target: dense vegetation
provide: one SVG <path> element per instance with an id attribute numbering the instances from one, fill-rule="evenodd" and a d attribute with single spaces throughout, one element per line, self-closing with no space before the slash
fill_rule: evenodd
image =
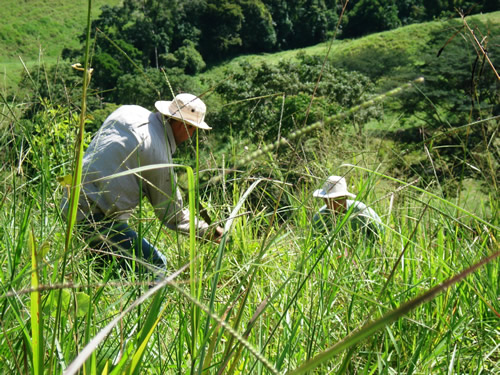
<path id="1" fill-rule="evenodd" d="M 499 373 L 500 264 L 498 260 L 499 105 L 498 52 L 500 29 L 500 12 L 427 23 L 418 22 L 452 14 L 457 6 L 466 12 L 487 11 L 497 2 L 439 1 L 352 1 L 348 5 L 340 38 L 406 25 L 391 31 L 274 54 L 269 52 L 315 43 L 333 35 L 342 4 L 332 1 L 144 1 L 125 1 L 117 7 L 105 7 L 92 26 L 100 28 L 95 40 L 81 39 L 92 45 L 89 95 L 83 94 L 83 68 L 70 64 L 87 61 L 75 44 L 65 53 L 71 60 L 43 64 L 23 75 L 18 91 L 1 93 L 0 246 L 0 371 L 20 373 L 75 373 L 83 365 L 83 373 L 227 374 L 280 373 Z M 162 228 L 145 200 L 130 223 L 167 255 L 170 278 L 153 289 L 154 274 L 128 272 L 113 263 L 97 263 L 78 230 L 61 217 L 59 202 L 81 157 L 75 150 L 80 138 L 84 148 L 105 117 L 121 103 L 135 103 L 151 109 L 156 99 L 168 99 L 182 90 L 201 95 L 208 107 L 207 121 L 214 131 L 200 133 L 177 151 L 175 162 L 194 168 L 194 184 L 187 166 L 177 170 L 182 191 L 196 190 L 196 203 L 190 210 L 204 209 L 214 223 L 225 226 L 226 236 L 220 245 L 194 241 Z M 385 234 L 370 242 L 359 232 L 344 236 L 345 223 L 339 221 L 326 236 L 318 236 L 309 223 L 322 202 L 311 195 L 330 174 L 346 175 L 350 190 L 381 215 Z M 264 55 L 243 55 L 221 63 L 217 62 L 243 53 L 266 51 Z M 412 81 L 422 75 L 426 81 Z"/>
<path id="2" fill-rule="evenodd" d="M 303 0 L 294 2 L 275 0 L 202 0 L 190 1 L 172 0 L 167 2 L 155 0 L 140 1 L 134 0 L 124 0 L 122 5 L 103 7 L 101 15 L 91 24 L 97 39 L 93 64 L 96 68 L 96 78 L 99 88 L 106 90 L 114 88 L 123 70 L 133 72 L 138 68 L 179 68 L 188 74 L 195 74 L 202 71 L 209 64 L 246 53 L 256 53 L 298 48 L 319 43 L 330 38 L 344 8 L 341 2 L 334 0 Z M 395 28 L 399 26 L 456 14 L 458 8 L 465 14 L 491 11 L 500 9 L 500 0 L 468 1 L 464 0 L 451 2 L 441 1 L 411 0 L 403 1 L 387 0 L 367 1 L 349 1 L 347 15 L 343 20 L 345 25 L 338 37 L 352 37 Z M 81 57 L 81 51 L 66 49 L 62 55 L 67 58 Z"/>

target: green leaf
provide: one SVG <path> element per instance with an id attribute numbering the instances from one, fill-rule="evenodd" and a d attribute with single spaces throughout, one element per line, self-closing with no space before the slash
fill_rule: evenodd
<path id="1" fill-rule="evenodd" d="M 89 309 L 90 299 L 89 295 L 83 292 L 77 292 L 75 298 L 76 298 L 77 316 L 78 317 L 82 317 L 86 315 Z"/>
<path id="2" fill-rule="evenodd" d="M 50 293 L 46 303 L 42 311 L 46 314 L 50 314 L 55 318 L 58 305 L 58 301 L 57 290 Z M 66 288 L 61 291 L 62 294 L 61 299 L 61 311 L 67 311 L 70 305 L 71 296 L 69 291 Z"/>
<path id="3" fill-rule="evenodd" d="M 41 298 L 39 288 L 38 259 L 36 252 L 36 244 L 33 232 L 33 230 L 29 231 L 28 247 L 30 251 L 32 261 L 31 286 L 33 290 L 31 293 L 31 319 L 32 341 L 33 363 L 33 374 L 43 374 L 44 356 L 43 321 L 43 314 L 41 311 Z"/>

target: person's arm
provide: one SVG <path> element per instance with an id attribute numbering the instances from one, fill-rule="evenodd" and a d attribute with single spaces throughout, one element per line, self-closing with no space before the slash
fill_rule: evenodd
<path id="1" fill-rule="evenodd" d="M 190 229 L 190 217 L 188 208 L 183 208 L 183 202 L 182 197 L 178 188 L 175 173 L 173 167 L 165 167 L 142 172 L 142 177 L 144 178 L 143 189 L 154 208 L 156 216 L 161 220 L 162 224 L 169 228 L 188 235 Z M 141 160 L 143 165 L 166 164 L 172 164 L 171 152 L 175 151 L 171 137 L 166 133 L 171 133 L 168 128 L 169 124 L 163 124 L 156 121 L 156 117 L 150 118 L 150 128 L 141 149 Z M 212 235 L 208 232 L 209 226 L 205 221 L 195 218 L 195 223 L 196 231 L 198 236 Z"/>
<path id="2" fill-rule="evenodd" d="M 148 173 L 147 195 L 155 209 L 155 214 L 167 228 L 178 231 L 184 234 L 189 234 L 190 226 L 190 216 L 188 208 L 183 208 L 183 202 L 182 197 L 178 188 L 175 189 L 175 195 L 172 191 L 172 181 L 167 181 L 166 173 L 169 173 L 166 167 L 165 170 L 155 170 L 156 173 Z M 197 236 L 212 240 L 218 243 L 222 240 L 223 228 L 219 226 L 212 227 L 202 219 L 195 217 L 195 226 Z M 172 175 L 173 181 L 176 182 L 175 175 Z M 155 180 L 157 185 L 152 184 Z"/>
<path id="3" fill-rule="evenodd" d="M 179 189 L 175 186 L 176 182 L 175 176 L 171 179 L 167 176 L 169 167 L 164 170 L 155 171 L 157 176 L 150 176 L 155 173 L 150 173 L 148 180 L 148 196 L 155 210 L 156 216 L 160 219 L 163 224 L 169 228 L 183 233 L 188 235 L 190 228 L 190 216 L 188 208 L 183 208 L 183 201 Z M 195 225 L 198 235 L 203 236 L 206 232 L 209 226 L 205 221 L 195 218 Z"/>

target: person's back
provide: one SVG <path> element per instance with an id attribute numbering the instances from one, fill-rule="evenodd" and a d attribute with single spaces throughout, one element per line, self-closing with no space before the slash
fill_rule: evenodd
<path id="1" fill-rule="evenodd" d="M 119 108 L 107 118 L 90 144 L 83 158 L 82 179 L 82 189 L 80 197 L 80 207 L 78 219 L 82 220 L 85 213 L 96 212 L 121 220 L 127 220 L 141 199 L 141 195 L 156 189 L 152 186 L 157 181 L 171 181 L 171 168 L 159 168 L 154 171 L 144 171 L 140 177 L 135 174 L 127 174 L 117 177 L 111 176 L 144 166 L 154 164 L 172 164 L 171 154 L 175 151 L 176 147 L 170 127 L 162 125 L 161 113 L 153 113 L 146 109 L 135 105 L 127 105 Z M 164 186 L 167 191 L 164 197 L 172 195 L 170 186 Z M 151 197 L 152 193 L 148 197 L 153 205 L 161 203 Z"/>

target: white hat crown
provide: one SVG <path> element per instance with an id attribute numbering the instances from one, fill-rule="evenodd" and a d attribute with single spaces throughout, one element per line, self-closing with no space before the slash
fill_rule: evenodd
<path id="1" fill-rule="evenodd" d="M 171 101 L 158 101 L 154 104 L 158 111 L 164 115 L 187 123 L 193 126 L 203 129 L 211 129 L 211 127 L 206 124 L 204 120 L 206 112 L 206 106 L 203 101 L 194 95 L 186 93 L 180 93 Z"/>
<path id="2" fill-rule="evenodd" d="M 350 197 L 354 198 L 356 196 L 350 193 L 347 189 L 347 184 L 345 178 L 340 176 L 330 176 L 323 185 L 322 189 L 316 190 L 313 194 L 314 197 L 325 198 Z"/>

